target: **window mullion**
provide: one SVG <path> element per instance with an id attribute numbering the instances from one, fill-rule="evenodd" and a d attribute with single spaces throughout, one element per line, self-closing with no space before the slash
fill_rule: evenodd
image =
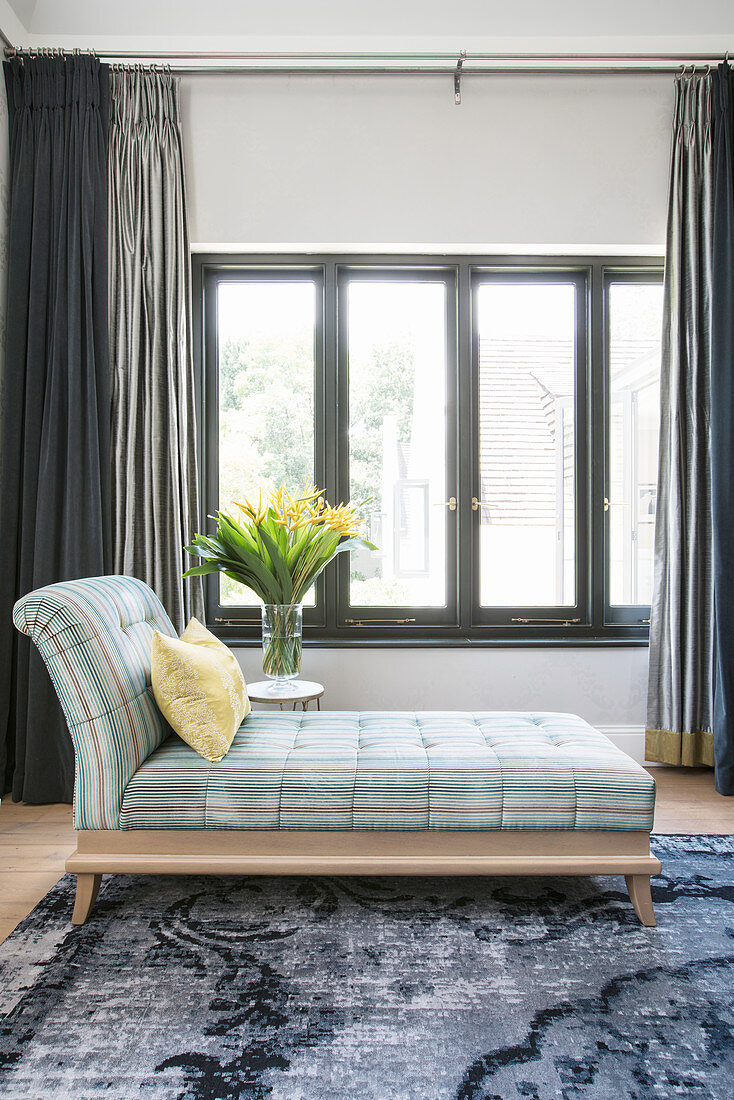
<path id="1" fill-rule="evenodd" d="M 477 427 L 475 414 L 472 339 L 471 265 L 468 261 L 457 266 L 457 423 L 456 428 L 457 450 L 457 495 L 459 500 L 457 573 L 459 626 L 465 631 L 471 628 L 475 587 L 474 515 L 470 507 L 470 501 L 476 492 L 475 483 L 476 476 L 474 459 Z"/>
<path id="2" fill-rule="evenodd" d="M 339 467 L 338 444 L 342 429 L 339 418 L 343 414 L 338 397 L 337 299 L 337 261 L 330 260 L 324 265 L 323 326 L 324 373 L 324 412 L 323 427 L 325 443 L 325 487 L 328 500 L 339 500 Z M 336 629 L 338 618 L 339 569 L 333 566 L 325 571 L 323 581 L 326 628 L 330 632 Z"/>
<path id="3" fill-rule="evenodd" d="M 590 345 L 589 377 L 590 381 L 590 448 L 589 515 L 590 551 L 589 559 L 590 575 L 590 599 L 591 623 L 595 629 L 603 628 L 605 596 L 607 588 L 607 566 L 605 520 L 603 501 L 607 491 L 607 384 L 605 334 L 606 320 L 605 293 L 603 281 L 603 266 L 601 262 L 594 262 L 591 274 Z"/>

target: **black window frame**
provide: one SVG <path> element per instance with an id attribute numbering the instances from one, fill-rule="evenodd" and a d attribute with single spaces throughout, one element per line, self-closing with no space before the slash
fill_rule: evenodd
<path id="1" fill-rule="evenodd" d="M 456 614 L 435 622 L 409 608 L 403 617 L 393 608 L 378 616 L 376 608 L 350 608 L 347 603 L 348 562 L 329 567 L 318 585 L 316 608 L 304 609 L 305 644 L 328 646 L 526 646 L 647 645 L 649 613 L 637 606 L 630 615 L 610 613 L 608 597 L 608 534 L 603 507 L 608 473 L 608 345 L 606 291 L 609 276 L 662 280 L 663 257 L 608 256 L 308 253 L 192 254 L 194 359 L 199 419 L 203 529 L 216 505 L 218 486 L 218 414 L 215 287 L 220 276 L 230 280 L 315 276 L 321 287 L 321 309 L 315 331 L 315 478 L 334 499 L 344 499 L 348 475 L 345 454 L 347 377 L 343 326 L 339 324 L 339 289 L 349 275 L 407 277 L 420 272 L 449 274 L 456 288 L 454 304 L 447 293 L 447 343 L 453 342 L 456 357 L 455 384 L 449 379 L 448 402 L 455 402 L 455 459 L 457 508 L 455 527 L 456 574 L 447 581 L 456 585 Z M 577 609 L 479 608 L 478 582 L 478 526 L 470 501 L 478 493 L 476 471 L 478 412 L 475 396 L 478 377 L 471 289 L 479 280 L 504 275 L 516 277 L 570 279 L 583 286 L 577 323 L 576 429 Z M 217 577 L 206 579 L 207 618 L 212 629 L 229 644 L 257 646 L 261 635 L 257 610 L 219 605 Z M 423 620 L 408 622 L 366 622 L 371 618 Z M 515 622 L 511 619 L 546 619 L 551 621 Z"/>
<path id="2" fill-rule="evenodd" d="M 610 425 L 611 411 L 611 342 L 609 292 L 612 284 L 663 285 L 663 269 L 640 266 L 633 270 L 608 266 L 603 271 L 604 347 L 604 378 L 603 383 L 605 438 L 604 461 L 604 490 L 602 500 L 602 511 L 604 526 L 605 557 L 604 562 L 604 621 L 606 626 L 648 627 L 650 619 L 650 604 L 617 605 L 611 604 L 611 549 L 610 526 L 612 515 L 607 503 L 611 498 L 611 459 L 610 455 L 611 435 Z"/>
<path id="3" fill-rule="evenodd" d="M 590 623 L 591 610 L 589 570 L 585 567 L 584 550 L 588 544 L 589 454 L 589 419 L 588 410 L 589 372 L 587 304 L 589 296 L 589 272 L 585 269 L 560 267 L 521 268 L 493 265 L 472 270 L 471 303 L 472 310 L 471 407 L 472 440 L 471 445 L 473 495 L 480 499 L 480 369 L 478 311 L 474 308 L 475 292 L 480 286 L 492 283 L 539 284 L 571 284 L 575 287 L 574 412 L 575 467 L 574 471 L 575 523 L 575 578 L 576 598 L 574 604 L 543 606 L 529 604 L 510 606 L 483 606 L 480 601 L 481 561 L 481 510 L 473 511 L 472 552 L 472 624 L 478 626 L 487 625 L 506 627 L 537 625 L 553 629 Z"/>
<path id="4" fill-rule="evenodd" d="M 202 397 L 202 413 L 199 418 L 203 428 L 203 470 L 200 478 L 203 488 L 202 498 L 209 518 L 217 509 L 219 481 L 219 389 L 218 371 L 214 365 L 218 363 L 217 285 L 227 282 L 314 282 L 319 307 L 316 311 L 314 330 L 314 481 L 321 485 L 326 479 L 325 376 L 324 337 L 324 290 L 323 271 L 320 265 L 304 263 L 279 266 L 276 272 L 273 266 L 230 264 L 209 265 L 200 269 L 200 281 L 195 284 L 199 290 L 201 321 L 199 344 L 200 366 L 195 359 L 198 390 Z M 219 598 L 219 575 L 204 576 L 205 603 L 208 621 L 219 629 L 236 625 L 237 629 L 260 630 L 261 616 L 255 609 L 222 604 Z M 316 581 L 316 602 L 314 607 L 303 606 L 303 622 L 310 628 L 324 628 L 326 619 L 324 581 L 323 576 Z M 214 524 L 207 518 L 207 529 L 212 531 Z"/>
<path id="5" fill-rule="evenodd" d="M 446 426 L 446 474 L 447 498 L 458 493 L 458 362 L 456 304 L 456 271 L 435 263 L 431 265 L 393 267 L 340 264 L 337 269 L 337 311 L 341 322 L 338 327 L 338 349 L 336 363 L 339 414 L 336 500 L 348 500 L 350 496 L 349 449 L 349 339 L 347 298 L 349 286 L 354 282 L 438 282 L 445 286 Z M 347 554 L 338 558 L 337 627 L 348 629 L 359 627 L 372 631 L 404 626 L 441 630 L 459 625 L 458 560 L 458 509 L 446 512 L 446 603 L 445 607 L 381 606 L 358 606 L 349 604 L 350 572 Z"/>

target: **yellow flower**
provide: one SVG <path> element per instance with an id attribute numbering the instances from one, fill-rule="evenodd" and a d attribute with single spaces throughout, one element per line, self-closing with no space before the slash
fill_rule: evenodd
<path id="1" fill-rule="evenodd" d="M 358 534 L 360 527 L 360 520 L 352 505 L 345 505 L 343 503 L 335 507 L 325 506 L 321 513 L 319 518 L 324 527 L 341 536 L 348 537 Z"/>
<path id="2" fill-rule="evenodd" d="M 235 507 L 240 509 L 242 513 L 256 524 L 260 523 L 266 518 L 267 508 L 263 507 L 262 498 L 262 494 L 260 492 L 257 507 L 248 501 L 240 502 L 233 502 Z"/>
<path id="3" fill-rule="evenodd" d="M 245 517 L 256 526 L 262 523 L 270 513 L 278 525 L 285 528 L 288 533 L 307 527 L 320 527 L 342 537 L 351 537 L 360 533 L 361 522 L 354 505 L 341 503 L 337 506 L 328 505 L 322 490 L 310 481 L 306 481 L 301 489 L 295 496 L 291 496 L 285 484 L 270 492 L 264 504 L 260 493 L 257 505 L 248 500 L 235 503 Z"/>

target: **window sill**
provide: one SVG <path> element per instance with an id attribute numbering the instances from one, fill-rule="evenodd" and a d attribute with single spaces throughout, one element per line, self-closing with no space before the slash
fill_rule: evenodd
<path id="1" fill-rule="evenodd" d="M 647 648 L 649 644 L 648 632 L 633 634 L 615 627 L 592 635 L 526 635 L 521 636 L 495 635 L 433 635 L 401 637 L 360 633 L 326 635 L 308 627 L 304 629 L 303 645 L 304 649 L 339 649 L 343 648 L 370 649 L 420 649 L 425 648 L 448 649 L 524 649 L 549 647 L 555 649 L 613 648 Z M 246 636 L 235 628 L 209 623 L 209 629 L 227 645 L 233 648 L 256 649 L 261 647 L 261 637 L 251 633 Z"/>

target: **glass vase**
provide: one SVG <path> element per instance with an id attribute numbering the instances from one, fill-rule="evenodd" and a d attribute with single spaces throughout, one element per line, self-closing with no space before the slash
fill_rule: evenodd
<path id="1" fill-rule="evenodd" d="M 301 673 L 302 653 L 302 604 L 279 605 L 265 604 L 262 608 L 262 629 L 263 671 L 266 677 L 273 681 L 272 689 L 274 694 L 287 692 L 289 683 Z"/>

